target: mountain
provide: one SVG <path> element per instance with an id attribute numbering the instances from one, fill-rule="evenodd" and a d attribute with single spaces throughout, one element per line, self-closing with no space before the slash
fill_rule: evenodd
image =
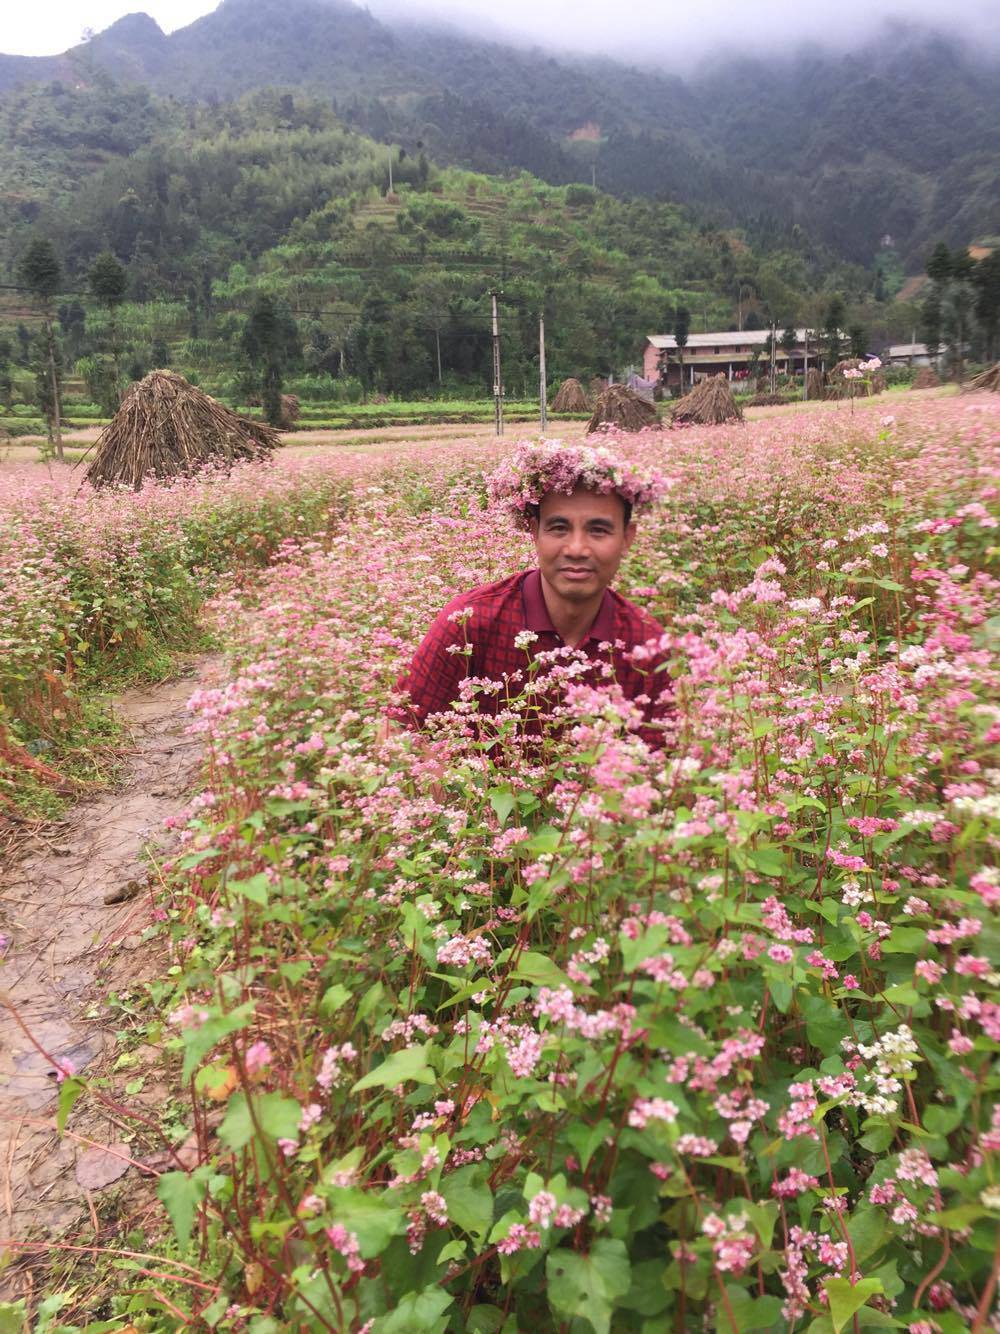
<path id="1" fill-rule="evenodd" d="M 79 89 L 109 76 L 175 99 L 220 102 L 266 87 L 324 95 L 357 130 L 447 162 L 491 173 L 525 168 L 553 184 L 593 180 L 612 193 L 674 199 L 697 207 L 709 224 L 741 226 L 751 241 L 800 231 L 831 247 L 845 260 L 871 266 L 889 239 L 908 269 L 920 268 L 927 249 L 940 237 L 957 246 L 1000 231 L 1000 62 L 930 30 L 899 24 L 868 35 L 864 47 L 848 55 L 815 49 L 770 60 L 733 60 L 689 77 L 511 46 L 412 21 L 385 24 L 349 0 L 223 0 L 215 11 L 167 37 L 147 15 L 131 14 L 61 57 L 0 57 L 0 92 L 53 82 Z"/>

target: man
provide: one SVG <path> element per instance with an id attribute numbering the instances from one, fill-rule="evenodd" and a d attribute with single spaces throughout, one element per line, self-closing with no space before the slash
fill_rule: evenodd
<path id="1" fill-rule="evenodd" d="M 522 445 L 490 478 L 489 493 L 534 540 L 539 566 L 458 596 L 439 613 L 396 686 L 410 701 L 392 715 L 412 727 L 473 694 L 479 716 L 519 716 L 519 726 L 531 733 L 540 731 L 537 710 L 511 704 L 539 671 L 556 673 L 574 655 L 559 650 L 576 650 L 593 665 L 574 678 L 596 686 L 617 683 L 624 698 L 639 708 L 638 731 L 651 746 L 663 746 L 663 724 L 670 711 L 670 686 L 657 645 L 665 631 L 652 617 L 609 588 L 636 533 L 635 513 L 660 499 L 664 483 L 618 461 L 606 450 L 546 443 Z M 550 705 L 555 701 L 543 688 L 535 698 Z"/>

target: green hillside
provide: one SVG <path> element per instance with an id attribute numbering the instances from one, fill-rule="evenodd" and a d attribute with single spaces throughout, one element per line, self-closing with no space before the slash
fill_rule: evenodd
<path id="1" fill-rule="evenodd" d="M 578 183 L 555 187 L 525 172 L 500 177 L 438 166 L 424 154 L 382 144 L 349 128 L 325 99 L 267 91 L 217 106 L 179 102 L 103 79 L 79 90 L 62 84 L 17 89 L 0 99 L 0 175 L 9 187 L 0 198 L 0 262 L 8 283 L 16 276 L 18 258 L 36 235 L 50 238 L 63 264 L 65 293 L 59 303 L 66 360 L 75 364 L 109 346 L 110 318 L 87 295 L 86 274 L 97 254 L 109 246 L 128 272 L 130 302 L 114 318 L 134 372 L 166 360 L 238 395 L 242 330 L 258 294 L 269 294 L 297 327 L 288 367 L 309 390 L 308 377 L 351 377 L 366 389 L 406 394 L 486 387 L 491 382 L 487 290 L 501 287 L 508 385 L 515 394 L 534 391 L 538 314 L 546 313 L 552 375 L 603 373 L 639 362 L 645 334 L 666 326 L 679 306 L 690 309 L 693 329 L 734 325 L 738 293 L 750 322 L 819 320 L 832 291 L 842 290 L 875 331 L 891 311 L 871 303 L 869 274 L 839 264 L 804 238 L 779 233 L 755 247 L 739 229 L 712 226 L 680 204 L 637 197 L 627 201 Z M 30 324 L 26 295 L 8 288 L 0 305 L 0 324 Z"/>
<path id="2" fill-rule="evenodd" d="M 955 247 L 1000 230 L 1000 62 L 990 48 L 975 49 L 953 36 L 884 18 L 871 25 L 849 53 L 814 49 L 767 60 L 732 58 L 685 77 L 593 58 L 587 60 L 508 46 L 419 22 L 385 24 L 349 0 L 224 0 L 214 12 L 167 36 L 145 14 L 132 14 L 59 58 L 0 57 L 0 91 L 61 81 L 64 87 L 94 87 L 107 75 L 122 84 L 141 84 L 167 98 L 224 102 L 265 86 L 323 96 L 355 129 L 446 163 L 491 173 L 525 169 L 553 184 L 592 180 L 616 195 L 675 199 L 697 207 L 714 225 L 739 226 L 757 246 L 798 228 L 845 260 L 872 268 L 886 234 L 911 273 L 940 236 Z M 599 127 L 594 140 L 572 138 L 585 124 Z"/>

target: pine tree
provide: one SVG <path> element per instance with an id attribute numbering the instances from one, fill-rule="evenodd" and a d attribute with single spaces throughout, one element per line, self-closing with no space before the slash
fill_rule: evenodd
<path id="1" fill-rule="evenodd" d="M 995 250 L 976 265 L 971 280 L 975 294 L 975 314 L 985 346 L 986 360 L 993 361 L 998 354 L 997 339 L 1000 323 L 1000 250 Z"/>
<path id="2" fill-rule="evenodd" d="M 106 251 L 97 256 L 87 275 L 88 284 L 92 294 L 108 313 L 109 341 L 113 382 L 113 400 L 117 403 L 120 399 L 121 386 L 120 363 L 121 351 L 117 318 L 118 309 L 124 299 L 128 284 L 128 277 L 125 269 L 111 251 Z"/>
<path id="3" fill-rule="evenodd" d="M 285 369 L 301 359 L 301 345 L 297 326 L 290 314 L 280 309 L 274 297 L 265 294 L 258 296 L 247 322 L 241 342 L 242 352 L 259 385 L 265 418 L 273 425 L 280 425 L 282 418 L 281 400 Z"/>
<path id="4" fill-rule="evenodd" d="M 831 366 L 835 365 L 840 361 L 843 348 L 843 340 L 841 331 L 845 316 L 845 306 L 842 298 L 838 295 L 832 298 L 827 308 L 824 322 L 823 335 L 823 340 L 827 357 Z"/>
<path id="5" fill-rule="evenodd" d="M 61 425 L 61 393 L 53 322 L 54 316 L 54 299 L 61 283 L 61 267 L 51 242 L 39 237 L 31 243 L 21 259 L 18 269 L 18 281 L 31 292 L 43 320 L 46 353 L 45 357 L 49 384 L 47 392 L 49 408 L 47 415 L 58 461 L 64 461 Z"/>
<path id="6" fill-rule="evenodd" d="M 677 349 L 680 372 L 680 391 L 683 395 L 684 385 L 684 349 L 688 342 L 691 320 L 690 311 L 685 307 L 681 306 L 676 309 L 674 324 L 674 337 Z"/>

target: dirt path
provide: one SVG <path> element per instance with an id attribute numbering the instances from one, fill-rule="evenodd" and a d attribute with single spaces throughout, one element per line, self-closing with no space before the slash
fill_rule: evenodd
<path id="1" fill-rule="evenodd" d="M 188 721 L 186 702 L 196 687 L 220 676 L 221 660 L 204 657 L 178 680 L 121 694 L 113 707 L 134 738 L 120 787 L 80 803 L 57 825 L 47 827 L 33 838 L 16 863 L 0 873 L 0 931 L 7 942 L 0 978 L 0 997 L 17 1011 L 0 1004 L 0 1266 L 8 1242 L 56 1234 L 89 1211 L 94 1219 L 93 1196 L 83 1187 L 103 1175 L 122 1176 L 126 1165 L 69 1137 L 58 1138 L 53 1127 L 59 1088 L 53 1061 L 70 1062 L 77 1072 L 94 1071 L 116 1043 L 106 1015 L 89 1020 L 85 1012 L 99 994 L 138 980 L 134 947 L 151 911 L 143 849 L 158 842 L 165 818 L 183 808 L 195 776 L 200 742 L 184 734 Z M 122 1135 L 109 1116 L 94 1112 L 73 1130 L 101 1144 L 114 1144 Z M 0 1269 L 0 1301 L 16 1282 L 16 1273 Z"/>

